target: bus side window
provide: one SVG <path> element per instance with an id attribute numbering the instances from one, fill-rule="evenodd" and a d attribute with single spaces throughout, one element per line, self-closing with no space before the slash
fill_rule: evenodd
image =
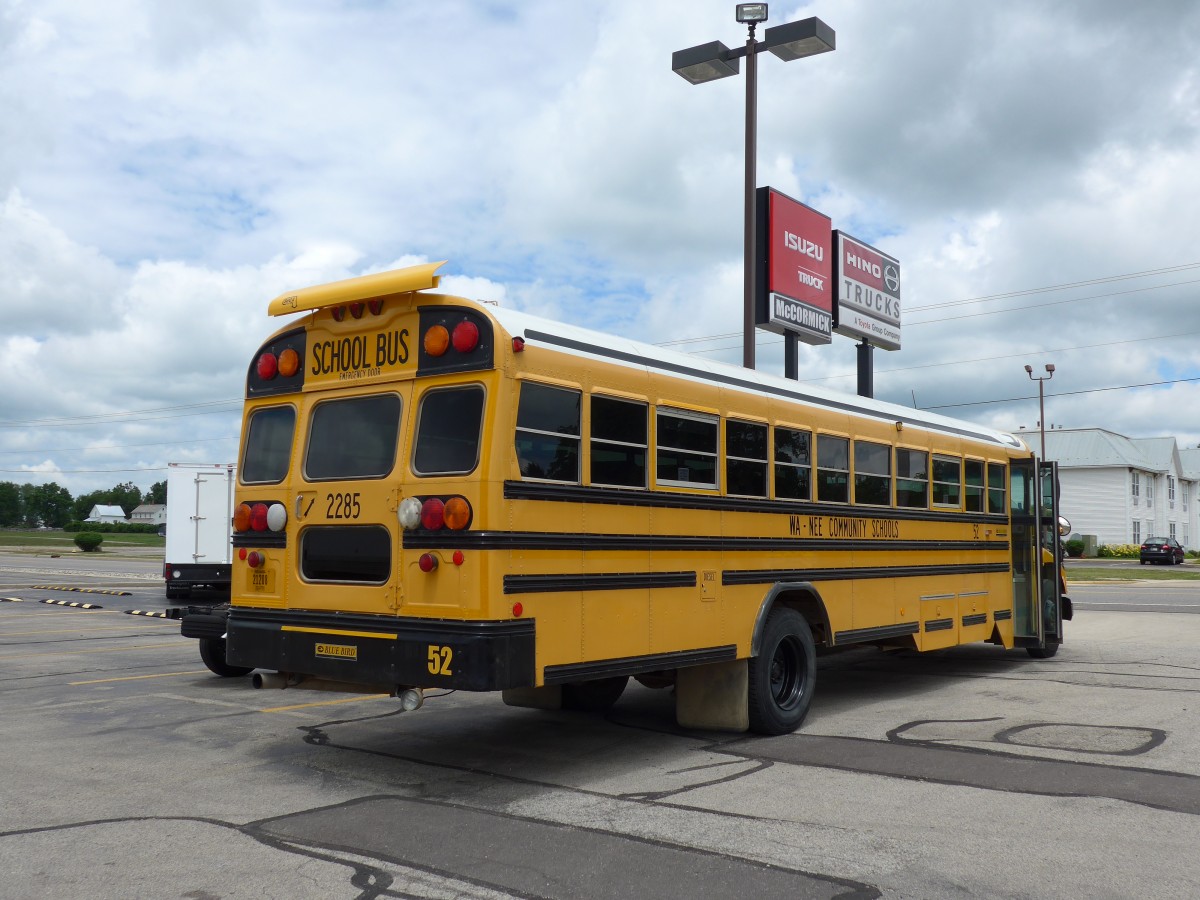
<path id="1" fill-rule="evenodd" d="M 728 494 L 759 497 L 767 496 L 767 425 L 733 420 L 726 420 L 726 486 Z"/>
<path id="2" fill-rule="evenodd" d="M 856 440 L 854 444 L 854 503 L 891 506 L 891 449 L 888 445 Z"/>
<path id="3" fill-rule="evenodd" d="M 672 410 L 660 407 L 657 411 L 656 456 L 656 480 L 658 484 L 664 484 L 717 489 L 718 419 L 713 415 L 680 410 Z"/>
<path id="4" fill-rule="evenodd" d="M 580 427 L 581 392 L 553 387 L 525 381 L 521 386 L 515 440 L 515 449 L 521 475 L 528 478 L 573 483 L 579 483 Z"/>
<path id="5" fill-rule="evenodd" d="M 985 507 L 984 464 L 982 460 L 967 459 L 964 463 L 965 490 L 964 494 L 965 510 L 969 512 L 983 512 Z"/>
<path id="6" fill-rule="evenodd" d="M 988 478 L 988 512 L 995 514 L 1004 514 L 1008 512 L 1006 498 L 1007 466 L 1002 463 L 989 463 L 987 464 Z"/>
<path id="7" fill-rule="evenodd" d="M 925 451 L 897 448 L 896 453 L 897 485 L 897 506 L 911 508 L 926 508 L 928 504 L 928 492 L 929 478 L 928 455 Z"/>
<path id="8" fill-rule="evenodd" d="M 591 424 L 590 483 L 598 485 L 645 488 L 648 441 L 648 404 L 598 396 L 591 396 L 590 401 Z"/>
<path id="9" fill-rule="evenodd" d="M 817 501 L 847 503 L 849 499 L 849 443 L 848 439 L 825 435 L 817 435 Z"/>
<path id="10" fill-rule="evenodd" d="M 933 459 L 933 502 L 935 506 L 959 507 L 960 503 L 962 464 L 960 459 L 935 455 Z"/>
<path id="11" fill-rule="evenodd" d="M 811 433 L 803 430 L 776 427 L 774 431 L 775 495 L 776 499 L 810 500 L 811 496 Z"/>

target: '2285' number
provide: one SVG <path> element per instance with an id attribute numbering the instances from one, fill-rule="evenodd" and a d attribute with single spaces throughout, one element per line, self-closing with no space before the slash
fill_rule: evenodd
<path id="1" fill-rule="evenodd" d="M 360 492 L 352 493 L 333 493 L 327 494 L 327 504 L 326 517 L 332 519 L 357 519 L 361 514 Z"/>

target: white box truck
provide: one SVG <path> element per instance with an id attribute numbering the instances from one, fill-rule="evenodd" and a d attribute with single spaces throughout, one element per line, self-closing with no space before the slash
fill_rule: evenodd
<path id="1" fill-rule="evenodd" d="M 232 548 L 231 535 L 236 469 L 235 464 L 210 464 L 168 463 L 164 573 L 166 598 L 170 600 L 190 599 L 194 590 L 205 589 L 227 600 L 231 581 Z"/>

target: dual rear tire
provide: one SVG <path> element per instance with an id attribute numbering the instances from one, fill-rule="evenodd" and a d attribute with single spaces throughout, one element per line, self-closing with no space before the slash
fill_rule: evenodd
<path id="1" fill-rule="evenodd" d="M 816 678 L 816 650 L 811 630 L 803 615 L 791 608 L 778 606 L 769 614 L 761 636 L 759 654 L 748 661 L 748 706 L 750 730 L 761 734 L 776 735 L 791 733 L 803 722 L 811 704 Z"/>

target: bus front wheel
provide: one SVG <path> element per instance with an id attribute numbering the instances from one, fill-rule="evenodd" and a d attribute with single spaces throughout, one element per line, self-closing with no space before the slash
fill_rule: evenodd
<path id="1" fill-rule="evenodd" d="M 761 734 L 778 735 L 792 732 L 802 723 L 810 706 L 816 678 L 816 652 L 811 630 L 805 618 L 797 611 L 787 607 L 777 607 L 769 615 L 761 636 L 759 654 L 749 660 L 748 707 L 750 730 Z"/>
<path id="2" fill-rule="evenodd" d="M 1026 648 L 1029 656 L 1036 659 L 1046 659 L 1055 656 L 1058 651 L 1060 645 L 1057 643 L 1047 643 L 1044 648 L 1032 647 Z"/>

